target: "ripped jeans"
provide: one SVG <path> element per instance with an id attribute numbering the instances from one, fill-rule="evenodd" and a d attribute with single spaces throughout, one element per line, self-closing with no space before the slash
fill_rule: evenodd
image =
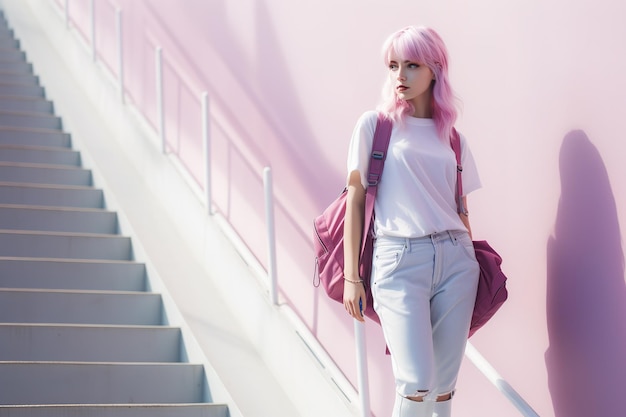
<path id="1" fill-rule="evenodd" d="M 393 417 L 418 416 L 431 416 L 446 417 L 450 415 L 450 400 L 445 404 L 434 402 L 439 398 L 451 399 L 464 353 L 477 290 L 479 268 L 469 234 L 465 231 L 448 231 L 420 238 L 409 238 L 381 237 L 376 239 L 375 244 L 371 286 L 375 309 L 380 318 L 386 342 L 390 352 L 397 393 Z M 411 397 L 419 401 L 409 400 L 405 397 Z"/>

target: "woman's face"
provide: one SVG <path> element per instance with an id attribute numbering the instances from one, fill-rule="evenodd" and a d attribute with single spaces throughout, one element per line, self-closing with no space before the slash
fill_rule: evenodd
<path id="1" fill-rule="evenodd" d="M 389 72 L 390 80 L 395 90 L 394 90 L 398 98 L 418 104 L 419 103 L 426 104 L 430 103 L 431 91 L 431 85 L 434 78 L 433 72 L 425 65 L 412 61 L 406 59 L 394 53 L 390 54 Z"/>

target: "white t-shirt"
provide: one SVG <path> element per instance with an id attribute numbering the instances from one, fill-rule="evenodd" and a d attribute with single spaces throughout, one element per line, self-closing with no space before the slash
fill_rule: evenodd
<path id="1" fill-rule="evenodd" d="M 390 141 L 375 204 L 375 228 L 377 236 L 387 236 L 415 238 L 449 230 L 466 230 L 458 214 L 455 197 L 456 191 L 456 158 L 450 144 L 441 140 L 438 136 L 433 119 L 406 117 L 400 122 L 395 122 L 392 131 Z M 376 111 L 370 111 L 363 114 L 356 124 L 350 144 L 347 163 L 348 175 L 356 169 L 360 172 L 362 185 L 367 189 L 367 175 L 377 118 Z M 473 157 L 464 137 L 461 135 L 461 153 L 463 189 L 465 195 L 481 187 L 480 181 Z"/>

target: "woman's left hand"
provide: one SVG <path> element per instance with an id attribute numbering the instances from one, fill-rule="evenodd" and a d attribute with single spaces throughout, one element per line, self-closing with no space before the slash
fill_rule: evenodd
<path id="1" fill-rule="evenodd" d="M 364 322 L 363 312 L 366 307 L 366 294 L 363 281 L 357 281 L 353 282 L 346 280 L 344 284 L 343 304 L 347 312 L 355 319 L 359 321 Z"/>

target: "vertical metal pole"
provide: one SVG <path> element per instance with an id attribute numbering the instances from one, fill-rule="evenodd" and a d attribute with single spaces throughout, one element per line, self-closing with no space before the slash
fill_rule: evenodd
<path id="1" fill-rule="evenodd" d="M 70 24 L 69 13 L 69 0 L 65 0 L 64 5 L 64 16 L 66 28 L 69 29 Z"/>
<path id="2" fill-rule="evenodd" d="M 166 142 L 164 126 L 164 114 L 163 91 L 162 66 L 162 49 L 159 45 L 156 49 L 156 81 L 157 103 L 157 109 L 158 131 L 161 141 L 161 149 L 163 154 L 167 153 L 166 152 Z"/>
<path id="3" fill-rule="evenodd" d="M 275 229 L 274 220 L 273 188 L 271 168 L 265 167 L 263 174 L 265 197 L 266 221 L 268 244 L 269 269 L 268 273 L 270 280 L 270 298 L 273 305 L 278 305 L 277 286 L 276 259 Z"/>
<path id="4" fill-rule="evenodd" d="M 202 142 L 203 146 L 204 172 L 205 202 L 207 211 L 209 215 L 213 215 L 212 208 L 211 181 L 211 156 L 209 126 L 209 110 L 208 93 L 204 91 L 201 96 L 202 114 Z"/>
<path id="5" fill-rule="evenodd" d="M 118 60 L 118 84 L 120 99 L 123 104 L 124 102 L 125 93 L 124 78 L 124 69 L 123 46 L 123 34 L 122 17 L 122 13 L 121 9 L 117 8 L 116 11 L 116 26 L 117 38 Z"/>
<path id="6" fill-rule="evenodd" d="M 97 59 L 96 42 L 96 34 L 95 11 L 95 0 L 90 0 L 90 10 L 91 32 L 91 49 L 92 59 L 95 63 Z"/>
<path id="7" fill-rule="evenodd" d="M 364 324 L 354 319 L 354 325 L 355 341 L 357 353 L 357 379 L 359 395 L 361 417 L 371 417 L 369 389 L 369 382 L 367 362 L 367 356 L 365 336 L 365 328 Z"/>

